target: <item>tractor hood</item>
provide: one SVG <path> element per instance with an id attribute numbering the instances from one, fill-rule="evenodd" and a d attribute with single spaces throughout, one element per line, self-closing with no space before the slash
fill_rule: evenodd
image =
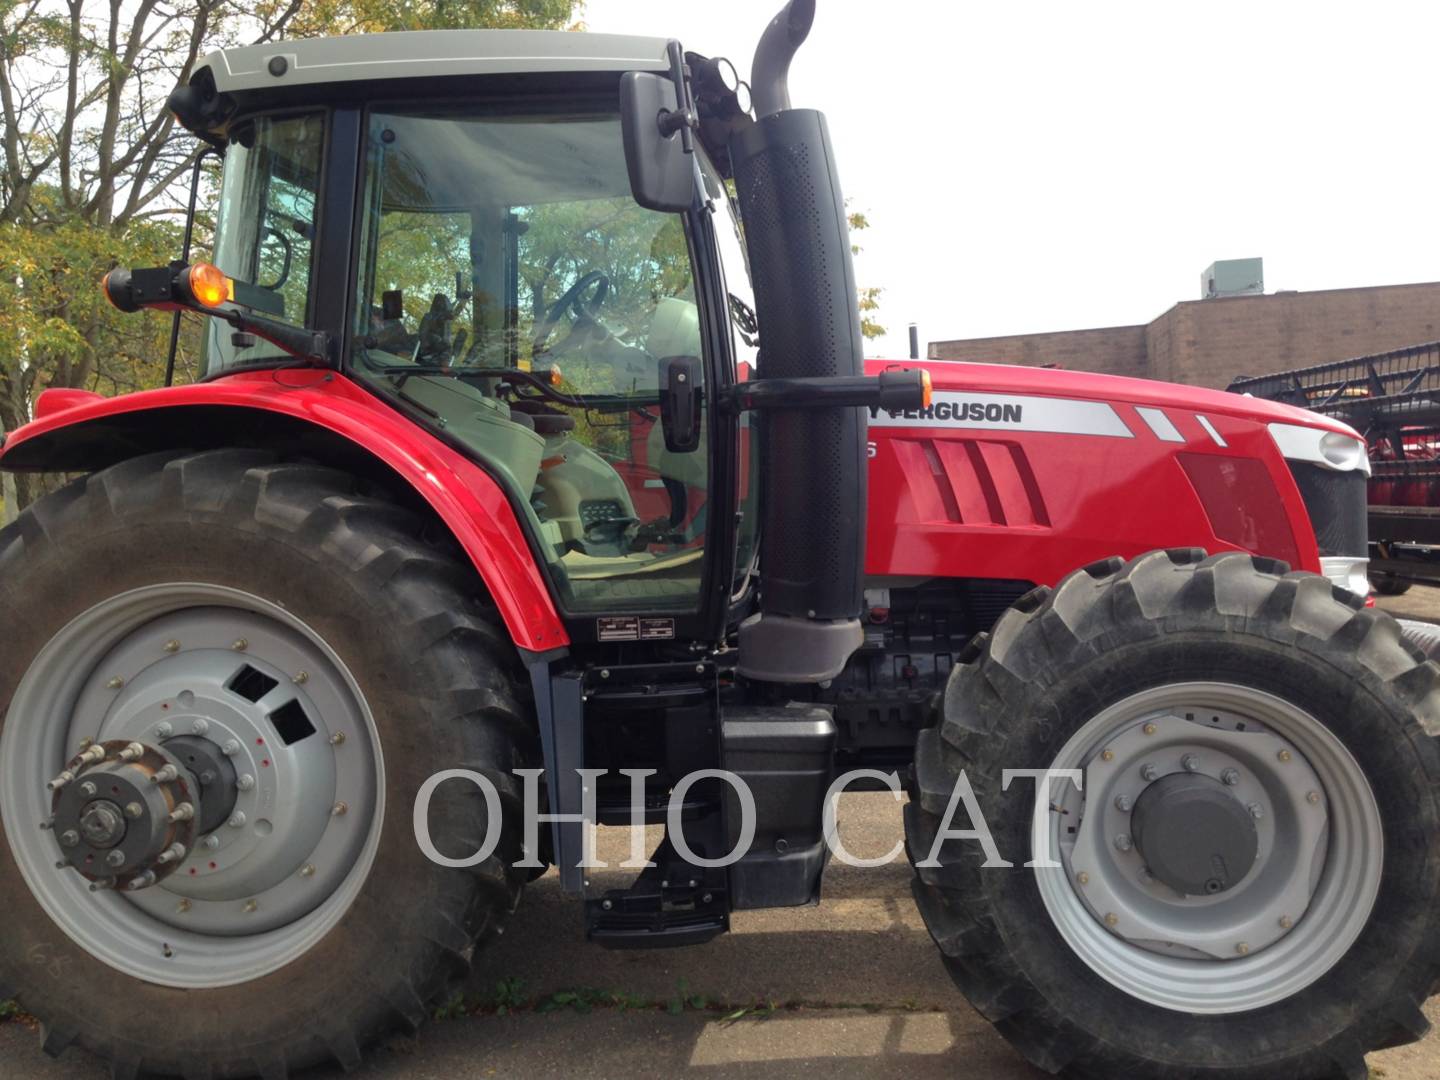
<path id="1" fill-rule="evenodd" d="M 944 361 L 866 360 L 867 373 L 872 375 L 894 367 L 922 368 L 930 373 L 938 404 L 944 403 L 944 392 L 991 395 L 1016 395 L 1122 404 L 1143 408 L 1186 411 L 1204 416 L 1222 415 L 1268 425 L 1274 423 L 1299 425 L 1361 438 L 1353 428 L 1334 418 L 1252 396 L 1159 381 L 1078 371 L 1013 365 Z"/>

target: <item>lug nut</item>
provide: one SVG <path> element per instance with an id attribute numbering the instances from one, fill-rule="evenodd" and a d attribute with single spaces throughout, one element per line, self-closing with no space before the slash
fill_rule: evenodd
<path id="1" fill-rule="evenodd" d="M 117 756 L 120 761 L 125 762 L 135 761 L 144 756 L 145 750 L 144 745 L 138 742 L 132 742 L 120 751 Z"/>
<path id="2" fill-rule="evenodd" d="M 1115 797 L 1114 804 L 1115 808 L 1122 813 L 1129 813 L 1133 807 L 1133 801 L 1127 796 L 1122 794 Z"/>
<path id="3" fill-rule="evenodd" d="M 209 731 L 210 724 L 205 718 L 198 718 L 191 724 L 191 730 L 193 734 L 203 736 Z"/>
<path id="4" fill-rule="evenodd" d="M 235 811 L 227 821 L 227 825 L 232 828 L 240 828 L 244 826 L 246 822 L 246 816 L 243 811 Z"/>
<path id="5" fill-rule="evenodd" d="M 87 797 L 94 797 L 98 792 L 98 788 L 93 782 L 85 781 L 80 786 L 80 791 Z"/>
<path id="6" fill-rule="evenodd" d="M 81 752 L 77 757 L 77 761 L 82 768 L 86 765 L 98 763 L 104 761 L 107 755 L 106 750 L 101 746 L 96 746 L 92 745 Z"/>
<path id="7" fill-rule="evenodd" d="M 217 834 L 211 834 L 205 838 L 204 843 L 207 849 L 213 850 L 218 848 L 220 845 L 220 840 Z"/>
<path id="8" fill-rule="evenodd" d="M 248 641 L 244 638 L 237 638 L 232 644 L 232 649 L 236 651 L 244 651 L 248 649 Z"/>
<path id="9" fill-rule="evenodd" d="M 300 874 L 302 877 L 307 878 L 313 877 L 315 873 L 315 868 L 313 864 L 308 864 L 301 869 Z"/>
<path id="10" fill-rule="evenodd" d="M 1238 770 L 1234 768 L 1227 768 L 1222 773 L 1221 778 L 1223 783 L 1228 786 L 1237 786 L 1240 780 L 1240 774 Z"/>
<path id="11" fill-rule="evenodd" d="M 127 861 L 124 852 L 119 849 L 113 849 L 107 855 L 105 860 L 107 865 L 113 868 L 119 868 Z"/>
<path id="12" fill-rule="evenodd" d="M 302 670 L 296 673 L 292 678 L 292 682 L 297 685 L 303 685 L 308 682 L 310 676 L 309 676 L 308 672 Z"/>
<path id="13" fill-rule="evenodd" d="M 1283 763 L 1289 763 L 1292 759 L 1292 753 L 1287 749 L 1282 749 L 1277 754 L 1278 760 Z"/>
<path id="14" fill-rule="evenodd" d="M 172 639 L 164 644 L 163 648 L 166 653 L 174 653 L 179 651 L 181 646 L 179 641 Z"/>
<path id="15" fill-rule="evenodd" d="M 160 853 L 156 858 L 156 865 L 164 865 L 174 861 L 182 860 L 185 857 L 187 850 L 184 845 L 177 842 L 172 845 Z"/>
<path id="16" fill-rule="evenodd" d="M 349 806 L 343 801 L 334 804 L 331 811 L 333 816 L 343 816 L 348 813 Z"/>
<path id="17" fill-rule="evenodd" d="M 248 914 L 253 913 L 258 909 L 258 902 L 252 899 L 245 902 L 242 908 L 243 912 Z"/>
<path id="18" fill-rule="evenodd" d="M 345 733 L 341 731 L 337 731 L 331 736 L 330 741 L 331 745 L 338 746 L 343 744 L 346 738 Z"/>
<path id="19" fill-rule="evenodd" d="M 146 870 L 131 880 L 126 886 L 126 891 L 138 891 L 155 884 L 157 878 L 154 872 L 150 870 Z"/>
<path id="20" fill-rule="evenodd" d="M 1157 726 L 1152 722 L 1148 722 L 1143 726 L 1142 730 L 1145 735 L 1150 736 L 1155 734 L 1157 730 Z"/>
<path id="21" fill-rule="evenodd" d="M 1106 925 L 1112 928 L 1118 925 L 1119 919 L 1118 915 L 1112 912 L 1105 914 L 1104 919 Z"/>
<path id="22" fill-rule="evenodd" d="M 1101 757 L 1103 761 L 1110 762 L 1114 760 L 1115 755 L 1112 749 L 1106 749 L 1102 751 Z"/>
<path id="23" fill-rule="evenodd" d="M 1090 878 L 1089 873 L 1081 871 L 1077 875 L 1077 882 L 1082 886 L 1088 885 Z"/>
<path id="24" fill-rule="evenodd" d="M 62 847 L 69 848 L 76 847 L 80 841 L 79 833 L 75 830 L 71 829 L 65 831 L 60 835 L 59 840 Z"/>
<path id="25" fill-rule="evenodd" d="M 152 730 L 155 736 L 159 739 L 168 739 L 173 733 L 173 728 L 171 724 L 167 722 L 160 722 L 155 725 Z"/>
<path id="26" fill-rule="evenodd" d="M 113 879 L 102 879 L 90 883 L 88 887 L 89 891 L 93 893 L 113 889 L 115 884 Z"/>
<path id="27" fill-rule="evenodd" d="M 107 684 L 107 688 L 113 690 L 119 690 L 125 685 L 125 681 L 122 677 L 116 676 L 108 680 Z"/>
<path id="28" fill-rule="evenodd" d="M 167 823 L 173 824 L 194 819 L 194 808 L 193 804 L 186 802 L 178 805 L 167 817 Z"/>
<path id="29" fill-rule="evenodd" d="M 1306 798 L 1310 804 L 1317 804 L 1322 800 L 1318 792 L 1312 790 L 1307 793 Z"/>
<path id="30" fill-rule="evenodd" d="M 1293 926 L 1293 920 L 1287 915 L 1279 917 L 1278 924 L 1282 930 L 1290 930 Z"/>
<path id="31" fill-rule="evenodd" d="M 238 740 L 232 739 L 224 743 L 221 747 L 222 754 L 228 757 L 232 757 L 239 753 L 240 747 Z"/>
<path id="32" fill-rule="evenodd" d="M 255 778 L 250 774 L 243 774 L 236 780 L 236 787 L 241 791 L 250 791 L 255 785 Z"/>
<path id="33" fill-rule="evenodd" d="M 1193 754 L 1186 754 L 1182 759 L 1182 768 L 1188 772 L 1197 772 L 1200 767 L 1200 762 L 1198 756 Z"/>
<path id="34" fill-rule="evenodd" d="M 1257 803 L 1250 803 L 1247 808 L 1252 817 L 1257 820 L 1263 819 L 1264 815 L 1263 808 Z"/>
<path id="35" fill-rule="evenodd" d="M 178 903 L 176 909 L 178 914 L 184 914 L 190 911 L 192 907 L 192 901 L 188 898 L 182 898 Z"/>
<path id="36" fill-rule="evenodd" d="M 1140 771 L 1142 778 L 1147 781 L 1153 781 L 1159 776 L 1158 769 L 1154 764 L 1148 764 L 1143 765 Z"/>
<path id="37" fill-rule="evenodd" d="M 167 764 L 151 776 L 150 781 L 152 785 L 171 782 L 177 779 L 179 774 L 177 768 L 172 764 Z"/>
<path id="38" fill-rule="evenodd" d="M 73 772 L 67 769 L 51 780 L 47 784 L 47 788 L 53 792 L 59 790 L 74 780 L 74 776 Z"/>
<path id="39" fill-rule="evenodd" d="M 1128 852 L 1133 848 L 1133 843 L 1130 837 L 1124 833 L 1116 836 L 1114 844 L 1117 849 L 1122 852 Z"/>
<path id="40" fill-rule="evenodd" d="M 1236 944 L 1236 952 L 1240 955 L 1246 955 L 1249 953 L 1250 949 L 1249 945 L 1245 942 L 1241 942 Z"/>
<path id="41" fill-rule="evenodd" d="M 126 815 L 132 819 L 138 819 L 144 814 L 144 807 L 138 802 L 131 802 L 126 805 L 125 810 Z"/>

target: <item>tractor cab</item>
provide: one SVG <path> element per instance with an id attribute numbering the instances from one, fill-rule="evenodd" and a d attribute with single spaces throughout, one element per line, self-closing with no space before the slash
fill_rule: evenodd
<path id="1" fill-rule="evenodd" d="M 710 440 L 706 400 L 735 381 L 738 364 L 753 364 L 757 324 L 738 218 L 721 174 L 702 144 L 693 150 L 693 204 L 678 212 L 646 209 L 632 195 L 616 87 L 621 73 L 577 79 L 573 91 L 537 95 L 495 91 L 493 78 L 475 77 L 443 94 L 431 74 L 434 59 L 471 50 L 478 66 L 487 51 L 518 55 L 508 34 L 460 32 L 295 43 L 273 85 L 228 90 L 224 118 L 210 131 L 225 152 L 213 259 L 251 311 L 299 329 L 324 332 L 349 375 L 476 458 L 503 487 L 566 614 L 635 611 L 668 616 L 698 615 L 713 591 L 712 626 L 732 594 L 742 594 L 754 560 L 758 486 L 749 475 L 748 416 L 720 442 Z M 289 358 L 270 341 L 214 319 L 205 335 L 205 378 Z M 695 437 L 678 445 L 663 432 L 661 392 L 668 364 L 696 384 Z M 592 63 L 623 68 L 638 54 L 665 63 L 665 42 L 586 36 Z M 231 74 L 274 57 L 263 48 L 224 53 Z M 376 52 L 396 37 L 413 57 L 397 66 Z M 335 78 L 341 73 L 386 73 L 383 84 Z"/>

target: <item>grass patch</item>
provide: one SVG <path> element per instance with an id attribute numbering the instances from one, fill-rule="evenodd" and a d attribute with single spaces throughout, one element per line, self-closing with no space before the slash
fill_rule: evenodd
<path id="1" fill-rule="evenodd" d="M 799 999 L 779 1000 L 758 998 L 747 1001 L 722 1000 L 691 989 L 684 979 L 678 980 L 674 992 L 658 998 L 621 989 L 581 986 L 540 994 L 529 994 L 523 981 L 517 977 L 507 977 L 496 982 L 493 992 L 483 997 L 457 994 L 437 1007 L 434 1012 L 436 1020 L 451 1020 L 469 1016 L 504 1016 L 520 1013 L 545 1014 L 564 1011 L 586 1014 L 599 1010 L 664 1012 L 669 1015 L 702 1014 L 730 1023 L 746 1020 L 763 1020 L 783 1011 L 851 1009 L 872 1012 L 895 1011 L 918 1012 L 941 1011 L 935 1006 L 924 1006 L 909 1000 L 896 1004 L 816 1001 Z"/>

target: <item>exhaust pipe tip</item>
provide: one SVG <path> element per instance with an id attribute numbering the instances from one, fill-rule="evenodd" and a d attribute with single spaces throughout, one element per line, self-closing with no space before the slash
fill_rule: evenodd
<path id="1" fill-rule="evenodd" d="M 757 46 L 752 63 L 751 82 L 751 96 L 757 119 L 791 108 L 788 87 L 789 66 L 796 52 L 809 34 L 815 16 L 815 0 L 790 0 L 766 27 Z"/>

